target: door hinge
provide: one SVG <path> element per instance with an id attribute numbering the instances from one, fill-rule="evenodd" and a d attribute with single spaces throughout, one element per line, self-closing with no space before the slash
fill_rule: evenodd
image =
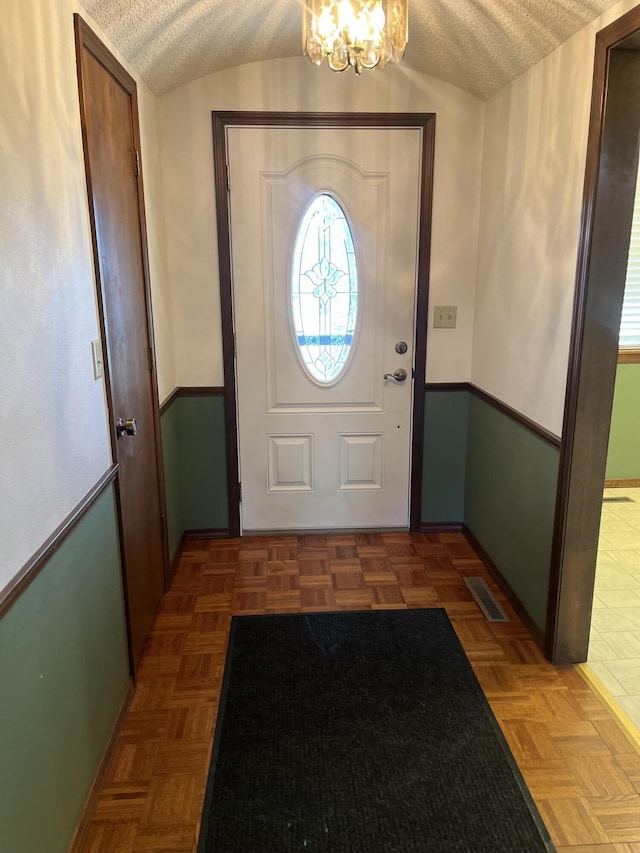
<path id="1" fill-rule="evenodd" d="M 153 372 L 154 368 L 154 357 L 153 350 L 151 347 L 147 347 L 148 369 Z"/>
<path id="2" fill-rule="evenodd" d="M 226 163 L 226 174 L 227 192 L 230 192 L 230 170 L 229 165 L 230 164 Z"/>
<path id="3" fill-rule="evenodd" d="M 239 495 L 239 503 L 242 503 L 242 484 L 240 481 L 238 485 Z"/>
<path id="4" fill-rule="evenodd" d="M 160 535 L 163 540 L 166 534 L 166 517 L 163 513 L 160 516 Z"/>
<path id="5" fill-rule="evenodd" d="M 236 334 L 237 333 L 233 332 L 233 353 L 235 359 L 237 356 Z"/>
<path id="6" fill-rule="evenodd" d="M 135 174 L 137 178 L 142 175 L 141 162 L 140 153 L 138 149 L 135 149 Z"/>

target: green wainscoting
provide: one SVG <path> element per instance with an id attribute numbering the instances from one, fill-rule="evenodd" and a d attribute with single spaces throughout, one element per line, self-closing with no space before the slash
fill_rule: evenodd
<path id="1" fill-rule="evenodd" d="M 226 530 L 228 526 L 224 401 L 223 395 L 177 394 L 162 411 L 161 424 L 164 462 L 170 558 L 173 559 L 184 532 L 198 530 Z"/>
<path id="2" fill-rule="evenodd" d="M 0 850 L 10 853 L 65 853 L 87 794 L 108 741 L 129 681 L 129 668 L 124 603 L 113 485 L 109 487 L 96 501 L 0 622 Z"/>
<path id="3" fill-rule="evenodd" d="M 465 390 L 434 390 L 428 389 L 425 396 L 425 419 L 421 519 L 424 524 L 432 524 L 453 522 L 461 523 L 464 518 L 465 486 L 469 404 L 469 392 Z"/>
<path id="4" fill-rule="evenodd" d="M 181 451 L 180 444 L 181 438 L 179 428 L 179 398 L 174 398 L 161 415 L 161 429 L 166 503 L 168 544 L 170 561 L 173 561 L 185 529 L 183 521 L 182 503 L 181 469 L 180 463 Z"/>
<path id="5" fill-rule="evenodd" d="M 619 364 L 617 368 L 606 470 L 606 480 L 629 480 L 640 479 L 640 364 Z"/>
<path id="6" fill-rule="evenodd" d="M 440 388 L 428 386 L 425 401 L 425 423 L 421 520 L 424 525 L 464 524 L 474 536 L 542 631 L 545 624 L 559 454 L 558 449 L 465 384 Z M 183 390 L 165 407 L 161 418 L 165 469 L 170 553 L 172 560 L 185 530 L 225 530 L 228 524 L 223 396 L 199 392 L 192 396 Z"/>
<path id="7" fill-rule="evenodd" d="M 559 458 L 559 450 L 517 421 L 472 393 L 469 403 L 469 430 L 468 434 L 464 521 L 518 598 L 536 625 L 544 632 L 545 626 Z"/>
<path id="8" fill-rule="evenodd" d="M 454 523 L 463 524 L 476 539 L 516 595 L 535 624 L 543 631 L 545 626 L 559 458 L 559 450 L 471 387 L 428 386 L 425 399 L 425 422 L 421 520 L 424 525 Z"/>

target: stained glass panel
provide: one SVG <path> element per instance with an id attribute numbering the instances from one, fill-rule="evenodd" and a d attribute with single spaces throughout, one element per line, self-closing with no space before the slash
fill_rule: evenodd
<path id="1" fill-rule="evenodd" d="M 331 384 L 336 381 L 346 364 L 353 343 L 356 326 L 358 295 L 357 270 L 352 233 L 344 211 L 336 199 L 327 193 L 321 193 L 314 198 L 307 208 L 298 229 L 294 248 L 291 279 L 291 303 L 293 327 L 301 361 L 312 379 L 322 384 Z"/>

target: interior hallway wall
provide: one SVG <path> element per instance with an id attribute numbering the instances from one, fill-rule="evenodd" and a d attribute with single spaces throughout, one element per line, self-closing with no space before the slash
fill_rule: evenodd
<path id="1" fill-rule="evenodd" d="M 220 386 L 223 381 L 211 123 L 211 110 L 433 112 L 437 113 L 430 295 L 430 304 L 458 304 L 458 329 L 430 331 L 428 343 L 427 374 L 430 381 L 464 381 L 470 378 L 480 188 L 484 103 L 455 87 L 400 66 L 387 65 L 383 74 L 336 74 L 327 69 L 315 67 L 302 57 L 255 63 L 212 74 L 158 99 L 158 123 L 164 184 L 169 275 L 172 283 L 177 385 L 186 386 Z"/>
<path id="2" fill-rule="evenodd" d="M 638 4 L 636 0 L 624 0 L 585 28 L 487 102 L 486 109 L 477 292 L 474 331 L 472 382 L 555 434 L 560 435 L 562 427 L 586 153 L 596 32 Z"/>
<path id="3" fill-rule="evenodd" d="M 0 548 L 0 590 L 10 580 L 111 464 L 102 383 L 93 380 L 90 343 L 98 334 L 79 118 L 71 3 L 29 0 L 5 5 L 0 36 L 0 119 L 2 126 L 0 233 L 1 285 L 0 336 L 0 388 L 3 441 L 0 453 Z"/>
<path id="4" fill-rule="evenodd" d="M 111 462 L 103 383 L 93 379 L 90 343 L 99 336 L 80 124 L 72 12 L 81 10 L 72 0 L 26 0 L 6 5 L 0 34 L 0 124 L 2 204 L 0 208 L 0 388 L 3 443 L 0 452 L 0 543 L 0 591 L 104 473 Z M 175 386 L 166 272 L 163 256 L 163 226 L 154 97 L 138 78 L 144 170 L 146 179 L 151 271 L 161 389 Z"/>
<path id="5" fill-rule="evenodd" d="M 4 439 L 0 451 L 0 594 L 109 469 L 111 457 L 103 381 L 94 381 L 90 345 L 99 334 L 78 100 L 73 13 L 80 12 L 118 58 L 122 59 L 74 0 L 25 0 L 4 4 L 0 34 L 0 172 L 0 420 Z M 114 487 L 109 485 L 43 565 L 0 621 L 0 679 L 3 697 L 0 713 L 0 849 L 16 853 L 65 853 L 130 681 Z M 162 211 L 154 97 L 138 77 L 143 167 L 160 387 L 171 389 L 175 384 L 166 273 L 163 257 Z"/>
<path id="6" fill-rule="evenodd" d="M 607 480 L 640 480 L 640 431 L 638 427 L 640 420 L 640 364 L 618 364 L 616 378 L 605 476 Z"/>
<path id="7" fill-rule="evenodd" d="M 626 0 L 588 26 L 487 102 L 486 113 L 476 306 L 473 339 L 472 383 L 557 437 L 561 436 L 571 329 L 596 33 L 637 4 Z M 487 421 L 488 411 L 477 402 L 470 413 L 464 520 L 539 628 L 544 631 L 551 562 L 558 463 L 558 448 L 503 423 L 504 437 Z"/>

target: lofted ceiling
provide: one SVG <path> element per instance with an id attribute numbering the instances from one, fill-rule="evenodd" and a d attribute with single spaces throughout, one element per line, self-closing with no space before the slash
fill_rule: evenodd
<path id="1" fill-rule="evenodd" d="M 210 73 L 249 62 L 301 55 L 301 0 L 81 0 L 83 5 L 157 96 Z M 409 41 L 404 61 L 408 67 L 446 81 L 486 100 L 614 4 L 618 0 L 409 0 Z"/>

